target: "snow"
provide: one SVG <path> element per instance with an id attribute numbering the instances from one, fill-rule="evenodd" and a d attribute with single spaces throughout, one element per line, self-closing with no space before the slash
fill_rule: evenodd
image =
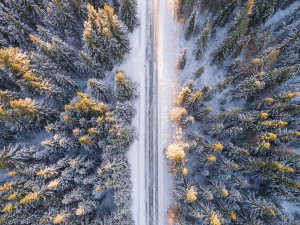
<path id="1" fill-rule="evenodd" d="M 174 129 L 171 125 L 169 114 L 173 105 L 173 99 L 177 92 L 178 74 L 177 70 L 175 66 L 178 56 L 184 47 L 179 41 L 182 30 L 182 24 L 178 23 L 172 18 L 174 1 L 172 0 L 167 1 L 163 0 L 159 0 L 159 4 L 156 4 L 158 12 L 154 11 L 158 17 L 158 26 L 156 30 L 157 56 L 158 90 L 158 147 L 159 151 L 158 162 L 158 186 L 159 190 L 158 195 L 158 209 L 159 225 L 165 225 L 167 222 L 167 211 L 172 199 L 172 180 L 168 172 L 167 163 L 162 150 L 174 140 L 172 139 L 180 138 L 180 132 L 174 135 Z"/>
<path id="2" fill-rule="evenodd" d="M 282 204 L 282 205 L 287 213 L 289 214 L 287 215 L 294 216 L 296 216 L 294 215 L 299 216 L 300 214 L 299 207 L 294 204 L 287 201 L 283 201 Z"/>
<path id="3" fill-rule="evenodd" d="M 117 206 L 114 203 L 114 194 L 113 190 L 109 190 L 109 191 L 105 193 L 105 195 L 102 200 L 99 206 L 97 207 L 102 211 L 111 211 Z"/>
<path id="4" fill-rule="evenodd" d="M 192 38 L 187 43 L 182 35 L 181 42 L 184 42 L 187 49 L 187 56 L 188 62 L 181 76 L 181 85 L 184 85 L 187 79 L 193 80 L 194 78 L 193 73 L 201 66 L 205 66 L 205 70 L 200 79 L 196 80 L 195 83 L 202 87 L 206 85 L 214 86 L 216 79 L 218 82 L 220 75 L 224 75 L 224 71 L 219 71 L 216 65 L 211 65 L 211 56 L 216 47 L 223 41 L 226 36 L 227 27 L 218 29 L 216 33 L 216 37 L 211 37 L 206 50 L 202 56 L 199 61 L 195 60 L 195 57 L 193 53 L 195 46 L 195 42 L 196 38 Z"/>
<path id="5" fill-rule="evenodd" d="M 50 137 L 49 132 L 48 134 L 45 130 L 41 130 L 41 131 L 28 133 L 28 136 L 24 137 L 25 138 L 20 140 L 22 141 L 17 142 L 22 146 L 20 147 L 24 147 L 26 145 L 38 145 L 43 141 Z"/>
<path id="6" fill-rule="evenodd" d="M 135 105 L 137 112 L 132 124 L 135 126 L 138 137 L 132 145 L 128 153 L 129 162 L 131 167 L 131 176 L 133 188 L 132 189 L 132 198 L 133 202 L 132 207 L 132 213 L 135 224 L 140 225 L 146 224 L 146 214 L 145 203 L 146 199 L 145 192 L 145 118 L 145 112 L 146 108 L 145 103 L 146 94 L 145 85 L 145 66 L 146 60 L 145 56 L 146 50 L 146 15 L 147 17 L 146 8 L 146 2 L 142 0 L 138 0 L 139 10 L 140 25 L 130 36 L 131 51 L 125 62 L 119 68 L 123 70 L 135 81 L 139 83 L 139 92 L 140 96 Z"/>

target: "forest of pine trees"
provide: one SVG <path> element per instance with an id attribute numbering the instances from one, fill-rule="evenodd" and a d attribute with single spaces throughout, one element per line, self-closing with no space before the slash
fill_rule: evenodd
<path id="1" fill-rule="evenodd" d="M 165 155 L 168 160 L 169 171 L 173 178 L 176 203 L 174 207 L 170 207 L 169 212 L 175 225 L 194 225 L 199 224 L 218 225 L 229 224 L 252 225 L 295 225 L 300 223 L 300 106 L 299 102 L 300 90 L 299 76 L 300 72 L 300 8 L 292 7 L 296 0 L 198 0 L 175 0 L 175 19 L 185 22 L 183 40 L 187 46 L 179 56 L 177 66 L 183 84 L 174 101 L 174 107 L 170 113 L 170 118 L 179 130 L 183 129 L 183 134 L 165 148 Z M 279 11 L 282 15 L 285 10 L 292 11 L 277 19 Z M 208 82 L 203 76 L 211 78 Z"/>
<path id="2" fill-rule="evenodd" d="M 0 196 L 0 224 L 10 225 L 59 224 L 120 224 L 129 225 L 133 224 L 131 209 L 131 190 L 130 169 L 126 153 L 136 136 L 132 121 L 135 114 L 134 103 L 137 97 L 137 86 L 125 72 L 117 69 L 130 50 L 128 34 L 139 25 L 136 0 L 91 1 L 85 0 L 1 0 L 0 5 Z"/>
<path id="3" fill-rule="evenodd" d="M 134 225 L 132 210 L 132 189 L 131 170 L 127 154 L 137 136 L 133 121 L 136 112 L 135 103 L 139 96 L 137 83 L 123 70 L 119 68 L 130 52 L 130 35 L 139 25 L 137 0 L 0 0 L 0 224 L 7 225 L 63 224 L 70 225 Z M 162 150 L 167 160 L 169 172 L 173 179 L 173 199 L 168 210 L 170 223 L 176 225 L 300 225 L 300 9 L 298 0 L 174 0 L 174 18 L 182 24 L 184 29 L 178 43 L 182 48 L 175 65 L 179 78 L 179 89 L 169 113 L 170 119 L 177 130 L 174 140 Z"/>

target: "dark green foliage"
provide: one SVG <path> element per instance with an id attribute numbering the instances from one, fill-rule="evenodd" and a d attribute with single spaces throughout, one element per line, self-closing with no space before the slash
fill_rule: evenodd
<path id="1" fill-rule="evenodd" d="M 187 27 L 185 33 L 185 39 L 188 40 L 190 39 L 193 34 L 195 28 L 196 12 L 197 11 L 194 11 L 189 18 L 188 22 L 187 23 Z"/>
<path id="2" fill-rule="evenodd" d="M 123 0 L 121 1 L 120 10 L 120 18 L 124 23 L 127 27 L 130 32 L 134 32 L 132 31 L 138 26 L 139 22 L 137 16 L 137 5 L 136 0 Z"/>
<path id="3" fill-rule="evenodd" d="M 214 54 L 213 62 L 221 62 L 225 60 L 234 50 L 239 43 L 238 42 L 246 35 L 248 28 L 248 27 L 250 20 L 249 16 L 251 13 L 253 9 L 254 5 L 254 0 L 249 0 L 245 5 L 239 12 L 232 23 L 230 27 L 228 36 L 225 39 L 218 47 Z"/>
<path id="4" fill-rule="evenodd" d="M 182 18 L 186 18 L 190 15 L 192 14 L 193 7 L 189 7 L 192 5 L 197 1 L 193 0 L 174 0 L 174 17 L 178 20 Z"/>
<path id="5" fill-rule="evenodd" d="M 202 66 L 200 67 L 196 70 L 194 74 L 195 80 L 201 77 L 201 76 L 204 72 L 205 70 L 205 66 Z"/>
<path id="6" fill-rule="evenodd" d="M 179 56 L 177 62 L 177 67 L 179 70 L 183 70 L 185 68 L 186 62 L 186 53 L 187 49 L 185 47 L 182 52 Z"/>
<path id="7" fill-rule="evenodd" d="M 194 54 L 195 54 L 197 60 L 199 60 L 203 54 L 207 47 L 208 43 L 210 39 L 211 33 L 211 28 L 210 24 L 209 24 L 205 26 L 205 27 L 201 33 L 197 38 L 196 41 L 196 45 L 194 50 Z"/>
<path id="8" fill-rule="evenodd" d="M 125 72 L 121 71 L 118 71 L 115 77 L 115 81 L 116 83 L 115 87 L 116 93 L 118 97 L 119 98 L 124 101 L 131 101 L 135 99 L 137 97 L 136 92 L 137 88 L 136 84 L 132 81 L 130 77 L 127 76 Z"/>
<path id="9" fill-rule="evenodd" d="M 275 10 L 275 5 L 277 1 L 275 0 L 268 1 L 264 0 L 259 0 L 257 1 L 256 2 L 253 11 L 253 13 L 251 17 L 251 21 L 250 26 L 253 25 L 258 25 L 263 24 L 271 17 Z"/>
<path id="10" fill-rule="evenodd" d="M 213 1 L 207 0 L 202 0 L 201 3 L 203 6 L 204 7 L 209 7 L 210 9 L 213 13 L 217 13 L 219 10 L 223 9 L 228 1 L 224 0 L 217 0 Z"/>
<path id="11" fill-rule="evenodd" d="M 217 13 L 218 12 L 214 20 L 214 21 L 213 25 L 216 26 L 216 25 L 221 26 L 225 26 L 226 24 L 229 20 L 232 15 L 233 10 L 234 10 L 238 3 L 238 1 L 236 0 L 233 0 L 229 1 L 225 1 L 225 3 L 221 8 L 217 9 Z M 213 2 L 215 1 L 211 1 L 209 2 Z"/>
<path id="12" fill-rule="evenodd" d="M 177 19 L 179 19 L 182 15 L 184 0 L 175 0 L 174 3 L 174 13 Z"/>

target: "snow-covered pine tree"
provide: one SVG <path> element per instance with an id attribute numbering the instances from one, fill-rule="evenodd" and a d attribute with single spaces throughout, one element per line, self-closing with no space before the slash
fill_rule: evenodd
<path id="1" fill-rule="evenodd" d="M 229 20 L 232 16 L 232 13 L 236 7 L 238 3 L 238 0 L 230 0 L 228 1 L 209 1 L 209 4 L 211 4 L 219 2 L 219 5 L 221 2 L 221 5 L 215 8 L 213 12 L 216 13 L 216 17 L 214 19 L 213 26 L 225 26 Z M 210 8 L 211 10 L 211 7 Z"/>
<path id="2" fill-rule="evenodd" d="M 0 49 L 0 64 L 1 68 L 11 76 L 11 78 L 25 90 L 32 93 L 37 93 L 41 95 L 45 95 L 53 99 L 62 100 L 64 94 L 63 90 L 55 85 L 51 80 L 44 77 L 39 76 L 32 67 L 29 56 L 21 51 L 21 50 L 17 48 L 10 47 L 6 49 Z"/>
<path id="3" fill-rule="evenodd" d="M 182 51 L 182 52 L 179 56 L 177 62 L 177 69 L 182 70 L 185 68 L 186 62 L 186 58 L 187 50 L 185 47 Z"/>
<path id="4" fill-rule="evenodd" d="M 85 23 L 85 28 L 83 36 L 85 43 L 85 47 L 88 53 L 89 57 L 93 59 L 97 64 L 103 65 L 106 69 L 111 70 L 113 63 L 119 63 L 123 60 L 124 56 L 129 50 L 129 43 L 128 39 L 127 34 L 122 24 L 118 19 L 117 15 L 115 15 L 113 9 L 109 5 L 105 4 L 103 9 L 99 9 L 98 13 L 92 5 L 88 4 L 88 19 Z"/>
<path id="5" fill-rule="evenodd" d="M 110 70 L 112 69 L 112 60 L 110 57 L 109 50 L 109 46 L 105 35 L 109 36 L 108 32 L 104 33 L 105 29 L 104 24 L 104 22 L 100 16 L 100 15 L 92 5 L 88 4 L 87 9 L 88 7 L 88 20 L 84 23 L 85 29 L 83 33 L 83 38 L 85 42 L 85 46 L 84 46 L 88 54 L 88 58 L 103 66 L 107 69 Z M 83 58 L 84 62 L 86 62 L 87 61 Z"/>
<path id="6" fill-rule="evenodd" d="M 1 119 L 9 129 L 13 131 L 16 130 L 28 130 L 34 128 L 40 128 L 48 122 L 52 121 L 55 117 L 56 111 L 51 107 L 42 101 L 36 101 L 29 98 L 22 99 L 18 99 L 9 97 L 10 98 L 3 101 L 9 100 L 9 105 L 5 106 L 2 103 L 1 112 Z M 7 92 L 10 93 L 12 92 Z"/>
<path id="7" fill-rule="evenodd" d="M 80 72 L 78 67 L 76 67 L 80 64 L 80 60 L 78 52 L 68 44 L 67 43 L 62 41 L 61 39 L 53 37 L 51 41 L 51 43 L 46 42 L 40 39 L 40 38 L 30 34 L 29 36 L 31 40 L 38 50 L 47 56 L 51 59 L 56 63 L 61 66 L 68 72 L 75 72 L 79 73 Z"/>
<path id="8" fill-rule="evenodd" d="M 136 93 L 137 87 L 136 85 L 127 74 L 123 71 L 117 71 L 116 75 L 115 76 L 115 83 L 116 83 L 115 87 L 116 93 L 119 99 L 125 101 L 130 101 L 134 100 L 137 96 Z"/>
<path id="9" fill-rule="evenodd" d="M 4 38 L 11 44 L 16 45 L 23 46 L 26 48 L 31 48 L 32 45 L 29 40 L 29 35 L 31 32 L 31 30 L 28 25 L 25 24 L 13 15 L 8 11 L 5 11 L 2 7 L 2 13 L 0 13 L 0 14 L 4 15 L 4 19 L 7 20 L 4 22 L 6 29 L 2 32 L 4 33 L 3 38 Z"/>
<path id="10" fill-rule="evenodd" d="M 195 54 L 197 60 L 199 60 L 203 54 L 207 47 L 207 45 L 209 41 L 211 34 L 211 25 L 209 24 L 205 26 L 205 27 L 201 33 L 197 38 L 196 42 L 196 46 L 194 50 L 194 54 Z"/>
<path id="11" fill-rule="evenodd" d="M 253 13 L 251 17 L 251 21 L 250 26 L 253 24 L 255 25 L 264 24 L 273 14 L 275 12 L 276 2 L 279 2 L 275 0 L 270 1 L 260 0 L 259 0 L 255 2 L 255 7 L 254 5 Z"/>
<path id="12" fill-rule="evenodd" d="M 183 12 L 182 13 L 183 9 L 184 0 L 175 0 L 174 3 L 174 17 L 179 20 L 180 17 L 182 16 Z"/>
<path id="13" fill-rule="evenodd" d="M 194 12 L 190 15 L 188 22 L 188 25 L 185 32 L 185 39 L 188 40 L 190 39 L 193 34 L 195 27 L 196 13 L 196 11 L 192 11 Z"/>
<path id="14" fill-rule="evenodd" d="M 120 11 L 120 18 L 127 27 L 130 32 L 134 32 L 132 31 L 138 26 L 139 22 L 138 18 L 137 17 L 137 4 L 136 0 L 121 0 Z"/>
<path id="15" fill-rule="evenodd" d="M 129 52 L 129 42 L 126 30 L 123 25 L 118 18 L 118 16 L 114 14 L 114 10 L 109 5 L 105 4 L 103 9 L 104 19 L 105 17 L 104 23 L 104 27 L 105 27 L 103 31 L 104 32 L 109 44 L 110 51 L 111 57 L 114 63 L 120 63 L 123 59 L 125 55 L 125 54 Z"/>

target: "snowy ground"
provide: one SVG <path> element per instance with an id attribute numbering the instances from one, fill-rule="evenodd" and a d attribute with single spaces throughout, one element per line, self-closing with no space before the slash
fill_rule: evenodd
<path id="1" fill-rule="evenodd" d="M 135 107 L 137 111 L 133 123 L 136 128 L 137 134 L 137 140 L 133 144 L 128 154 L 129 160 L 131 167 L 131 175 L 133 187 L 132 201 L 133 199 L 132 211 L 135 224 L 140 225 L 146 224 L 146 207 L 145 203 L 146 199 L 145 192 L 145 127 L 146 92 L 145 87 L 146 80 L 145 76 L 146 58 L 146 20 L 147 16 L 146 11 L 146 2 L 142 0 L 138 0 L 139 8 L 140 25 L 130 37 L 131 42 L 130 43 L 132 47 L 130 54 L 126 61 L 120 66 L 120 69 L 124 70 L 128 75 L 132 77 L 134 81 L 138 82 L 139 86 L 139 92 L 140 96 L 136 103 Z"/>
<path id="2" fill-rule="evenodd" d="M 158 225 L 163 225 L 167 224 L 167 211 L 168 207 L 171 202 L 172 186 L 172 180 L 169 174 L 168 175 L 167 163 L 163 153 L 163 149 L 172 142 L 176 134 L 175 128 L 172 127 L 169 118 L 169 114 L 173 105 L 173 99 L 177 92 L 178 75 L 175 67 L 176 61 L 180 52 L 183 48 L 179 43 L 179 39 L 182 32 L 182 25 L 173 19 L 173 14 L 174 0 L 157 0 L 155 13 L 157 18 L 156 25 L 157 23 L 156 36 L 156 52 L 158 80 L 158 157 L 158 186 L 159 190 L 158 195 L 158 218 L 159 216 Z"/>

